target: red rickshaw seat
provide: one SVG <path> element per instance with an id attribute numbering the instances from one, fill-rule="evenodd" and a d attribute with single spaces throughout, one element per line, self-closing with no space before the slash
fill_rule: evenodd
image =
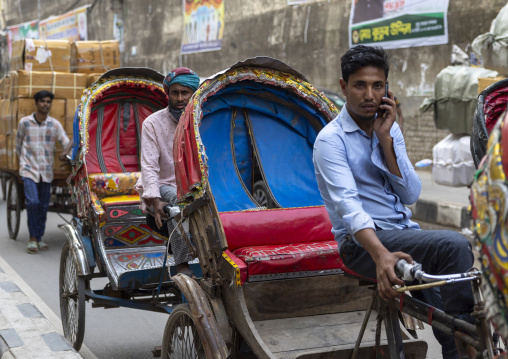
<path id="1" fill-rule="evenodd" d="M 330 273 L 335 270 L 341 270 L 354 275 L 355 273 L 345 267 L 338 253 L 338 247 L 331 231 L 332 226 L 324 206 L 317 207 L 295 208 L 219 213 L 228 244 L 228 256 L 236 263 L 240 262 L 239 268 L 242 273 L 242 280 L 253 281 L 267 279 L 271 277 L 284 277 L 283 273 L 295 276 Z"/>

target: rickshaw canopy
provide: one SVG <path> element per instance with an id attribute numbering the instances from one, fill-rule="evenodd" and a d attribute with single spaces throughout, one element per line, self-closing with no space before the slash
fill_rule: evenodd
<path id="1" fill-rule="evenodd" d="M 189 203 L 203 196 L 208 183 L 220 212 L 251 209 L 259 206 L 251 195 L 253 179 L 258 171 L 266 182 L 277 207 L 284 208 L 323 205 L 315 178 L 312 160 L 312 148 L 317 134 L 326 124 L 337 116 L 338 112 L 334 105 L 321 93 L 314 88 L 300 73 L 278 60 L 266 57 L 258 57 L 241 62 L 205 81 L 195 93 L 180 120 L 176 135 L 174 149 L 178 196 L 182 204 Z"/>

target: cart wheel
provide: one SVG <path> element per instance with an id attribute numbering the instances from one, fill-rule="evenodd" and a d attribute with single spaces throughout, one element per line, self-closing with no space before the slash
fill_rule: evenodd
<path id="1" fill-rule="evenodd" d="M 19 231 L 20 222 L 21 206 L 21 201 L 22 195 L 20 191 L 20 186 L 17 181 L 15 177 L 10 177 L 7 195 L 7 222 L 9 235 L 11 239 L 16 239 Z"/>
<path id="2" fill-rule="evenodd" d="M 7 178 L 5 174 L 3 173 L 1 174 L 0 175 L 0 181 L 2 192 L 2 197 L 4 201 L 6 199 L 7 191 Z"/>
<path id="3" fill-rule="evenodd" d="M 63 246 L 60 263 L 59 285 L 60 295 L 60 309 L 64 335 L 70 344 L 78 351 L 81 347 L 83 341 L 85 328 L 85 279 L 77 275 L 77 267 L 68 243 L 66 242 Z"/>
<path id="4" fill-rule="evenodd" d="M 203 343 L 198 333 L 189 304 L 180 304 L 172 311 L 165 328 L 162 346 L 162 358 L 165 359 L 169 358 L 174 359 L 206 359 Z"/>

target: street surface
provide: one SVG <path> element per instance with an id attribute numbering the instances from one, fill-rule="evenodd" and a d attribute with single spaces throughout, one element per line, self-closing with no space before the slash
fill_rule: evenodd
<path id="1" fill-rule="evenodd" d="M 168 316 L 163 314 L 123 308 L 108 309 L 98 308 L 93 308 L 87 302 L 84 347 L 79 353 L 86 359 L 153 359 L 152 351 L 154 347 L 161 345 L 164 329 Z M 57 214 L 49 213 L 44 240 L 50 247 L 49 251 L 30 256 L 26 251 L 26 247 L 28 240 L 28 229 L 26 225 L 26 211 L 22 212 L 20 231 L 17 240 L 10 240 L 7 229 L 5 201 L 0 200 L 0 255 L 35 292 L 57 317 L 52 324 L 61 332 L 59 297 L 59 270 L 61 250 L 65 241 L 65 234 L 56 226 L 64 222 Z M 102 289 L 108 281 L 100 277 L 91 282 L 93 289 Z"/>
<path id="2" fill-rule="evenodd" d="M 92 308 L 90 303 L 87 303 L 86 314 L 86 326 L 84 342 L 84 347 L 80 352 L 83 357 L 91 359 L 97 358 L 102 359 L 114 358 L 131 359 L 148 359 L 153 358 L 151 351 L 157 346 L 161 345 L 164 328 L 168 315 L 137 310 L 121 308 L 110 309 Z M 26 246 L 28 239 L 28 230 L 26 224 L 26 211 L 22 212 L 20 231 L 17 240 L 10 240 L 6 225 L 6 214 L 5 201 L 0 201 L 0 217 L 3 224 L 0 229 L 0 255 L 5 262 L 14 269 L 27 284 L 42 300 L 52 313 L 44 313 L 56 328 L 61 331 L 59 300 L 58 295 L 59 290 L 58 279 L 61 249 L 65 240 L 65 234 L 56 226 L 65 222 L 57 214 L 49 213 L 46 231 L 44 239 L 50 246 L 50 250 L 36 255 L 30 255 L 26 253 Z M 427 357 L 433 359 L 441 359 L 440 348 L 430 329 L 417 333 L 429 343 L 429 352 Z M 103 279 L 95 279 L 91 282 L 93 289 L 102 289 L 108 280 Z M 448 229 L 457 230 L 448 227 L 420 222 L 423 229 Z M 67 220 L 71 216 L 66 215 Z"/>

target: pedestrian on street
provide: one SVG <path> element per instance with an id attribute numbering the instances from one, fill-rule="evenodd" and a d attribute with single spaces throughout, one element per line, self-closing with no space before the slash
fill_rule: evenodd
<path id="1" fill-rule="evenodd" d="M 19 173 L 23 182 L 27 213 L 27 219 L 30 238 L 27 247 L 27 253 L 33 254 L 50 249 L 42 239 L 45 230 L 47 215 L 51 194 L 51 183 L 53 179 L 53 166 L 55 143 L 57 139 L 64 148 L 69 144 L 69 140 L 60 122 L 49 115 L 54 94 L 44 90 L 37 92 L 34 96 L 37 111 L 30 115 L 22 118 L 19 123 L 16 138 L 16 149 L 19 159 Z"/>
<path id="2" fill-rule="evenodd" d="M 401 258 L 409 263 L 416 262 L 421 263 L 425 272 L 439 275 L 465 272 L 473 266 L 473 258 L 471 246 L 465 237 L 455 231 L 433 230 L 420 230 L 419 225 L 411 220 L 411 211 L 405 206 L 416 202 L 421 191 L 421 182 L 408 158 L 402 133 L 396 122 L 396 105 L 392 91 L 385 98 L 385 87 L 389 70 L 389 56 L 382 48 L 359 45 L 348 50 L 341 59 L 342 76 L 340 83 L 346 102 L 339 115 L 318 134 L 314 147 L 314 164 L 318 185 L 333 227 L 332 231 L 338 244 L 340 255 L 346 267 L 365 277 L 376 279 L 379 295 L 384 300 L 389 300 L 400 295 L 392 286 L 405 284 L 395 273 L 394 267 Z M 452 315 L 472 322 L 473 298 L 470 283 L 464 282 L 440 287 L 440 292 L 432 289 L 412 292 L 413 296 Z M 435 337 L 441 344 L 443 357 L 448 359 L 459 358 L 453 336 L 434 330 Z"/>
<path id="3" fill-rule="evenodd" d="M 200 81 L 198 75 L 189 69 L 183 67 L 174 69 L 168 74 L 163 82 L 163 87 L 169 99 L 168 107 L 149 116 L 143 123 L 141 141 L 141 170 L 142 174 L 135 187 L 141 197 L 141 208 L 147 212 L 147 224 L 152 228 L 167 237 L 171 236 L 170 241 L 177 272 L 186 274 L 192 277 L 193 273 L 188 264 L 191 259 L 187 245 L 175 227 L 174 221 L 169 219 L 163 209 L 167 206 L 177 206 L 177 194 L 174 163 L 173 158 L 173 143 L 179 119 L 193 94 L 198 88 Z M 167 220 L 167 224 L 163 225 L 163 220 Z"/>

